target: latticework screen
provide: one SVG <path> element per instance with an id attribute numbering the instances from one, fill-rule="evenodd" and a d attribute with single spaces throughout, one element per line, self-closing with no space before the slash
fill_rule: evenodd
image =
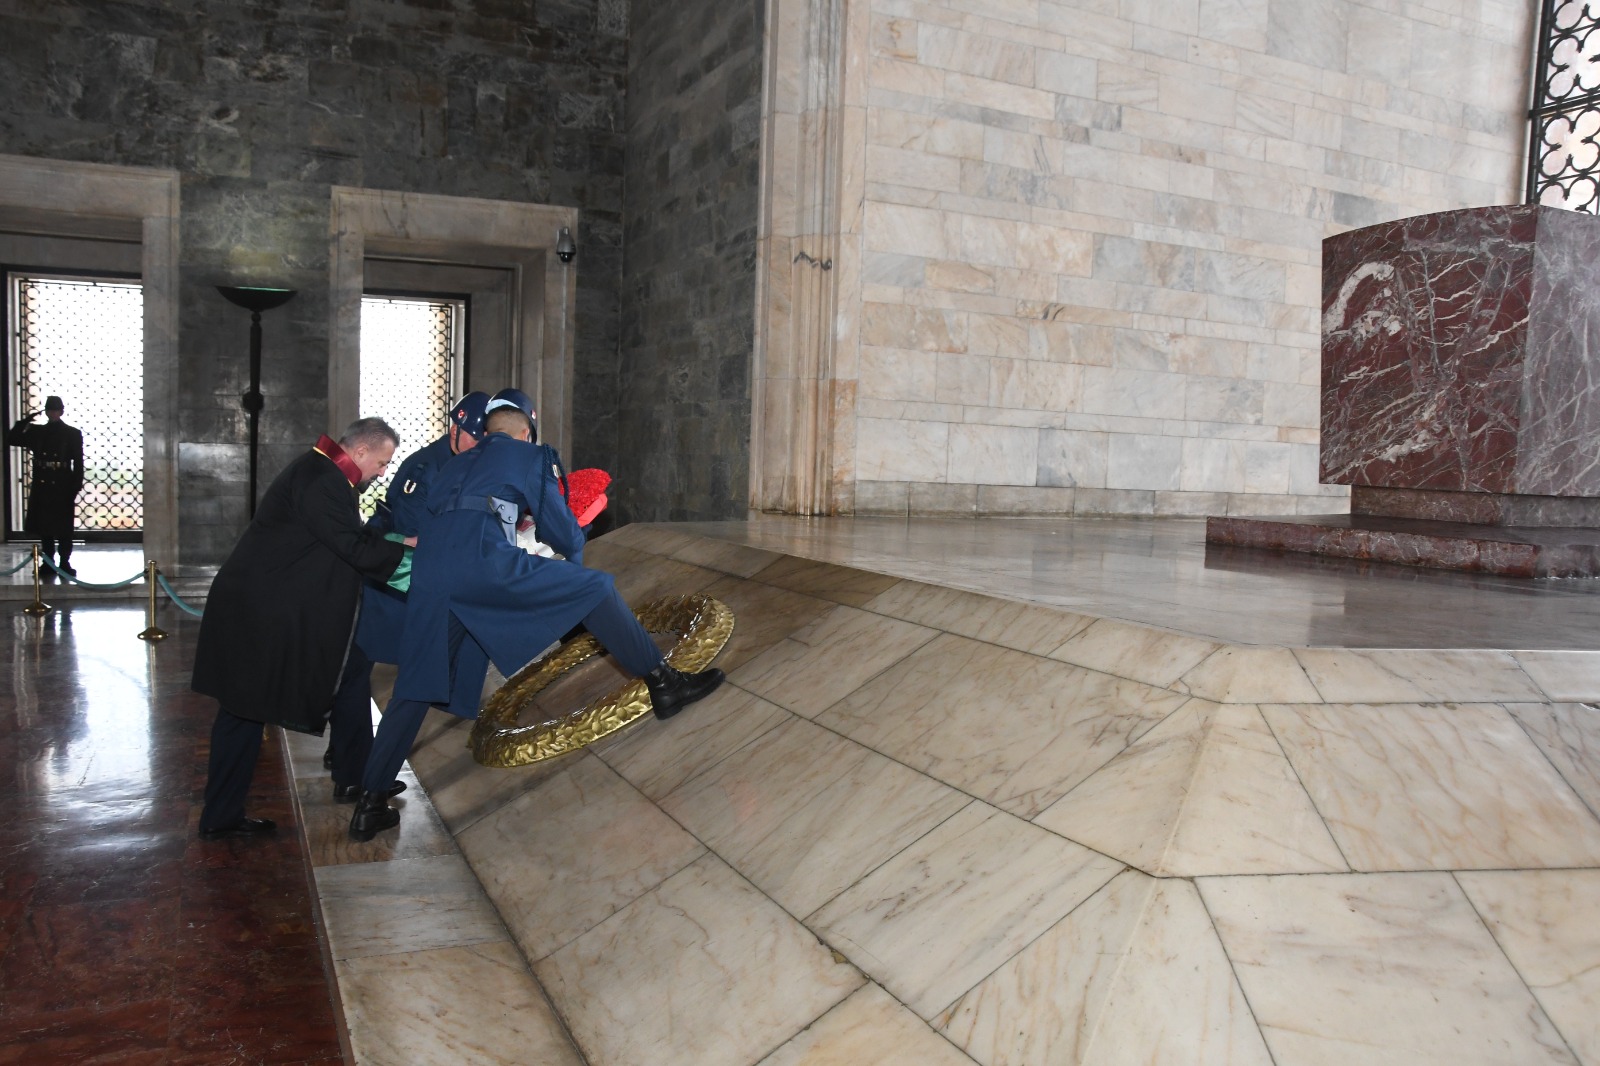
<path id="1" fill-rule="evenodd" d="M 76 503 L 75 528 L 85 532 L 138 532 L 143 525 L 143 293 L 138 282 L 11 275 L 13 333 L 11 395 L 13 418 L 42 410 L 46 396 L 61 395 L 65 406 L 64 421 L 83 432 L 85 483 Z M 14 530 L 22 526 L 31 474 L 31 458 L 25 450 L 14 450 L 11 474 L 11 520 Z"/>
<path id="2" fill-rule="evenodd" d="M 377 501 L 382 498 L 395 471 L 405 457 L 444 433 L 449 406 L 453 400 L 460 359 L 458 337 L 464 318 L 464 306 L 458 301 L 437 299 L 365 297 L 362 304 L 360 410 L 362 416 L 382 416 L 401 436 L 388 473 L 367 489 L 360 499 L 363 517 L 370 516 Z"/>
<path id="3" fill-rule="evenodd" d="M 1541 41 L 1535 73 L 1527 186 L 1527 202 L 1595 213 L 1600 211 L 1600 147 L 1595 139 L 1600 132 L 1600 3 L 1593 0 L 1545 0 Z"/>

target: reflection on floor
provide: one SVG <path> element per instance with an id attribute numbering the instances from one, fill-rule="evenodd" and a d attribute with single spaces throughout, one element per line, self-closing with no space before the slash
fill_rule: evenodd
<path id="1" fill-rule="evenodd" d="M 782 1066 L 858 1063 L 1276 1063 L 1600 1063 L 1600 710 L 1600 652 L 1560 626 L 1599 605 L 1589 587 L 1530 585 L 1234 557 L 1218 576 L 1193 523 L 761 522 L 628 527 L 591 545 L 590 563 L 614 572 L 629 601 L 697 590 L 729 603 L 740 621 L 721 660 L 731 684 L 666 724 L 648 720 L 575 756 L 515 772 L 479 769 L 464 749 L 467 727 L 437 714 L 411 762 L 460 856 L 405 859 L 404 829 L 388 874 L 318 868 L 325 898 L 350 882 L 445 905 L 436 917 L 372 933 L 407 975 L 406 994 L 445 1004 L 451 1023 L 423 1032 L 376 974 L 339 970 L 346 1003 L 378 999 L 390 1012 L 352 1013 L 352 1041 L 391 1050 L 375 1061 L 508 1060 L 535 1040 L 545 1061 L 602 1064 Z M 458 991 L 489 976 L 503 992 L 465 1005 Z M 483 914 L 477 884 L 504 924 L 504 935 Z M 1272 627 L 1251 623 L 1250 609 L 1276 610 Z M 1350 649 L 1310 637 L 1357 633 Z M 425 952 L 458 952 L 435 973 Z M 1160 613 L 1161 629 L 1121 620 Z"/>
<path id="2" fill-rule="evenodd" d="M 272 730 L 256 775 L 251 813 L 273 818 L 284 828 L 275 839 L 200 841 L 196 834 L 214 703 L 186 690 L 197 625 L 182 618 L 165 621 L 173 637 L 152 648 L 134 637 L 145 625 L 141 607 L 78 605 L 36 620 L 11 607 L 1 644 L 14 678 L 0 699 L 0 756 L 9 771 L 0 800 L 6 814 L 0 833 L 0 1063 L 279 1063 L 341 1060 L 337 1025 L 314 926 L 304 850 L 295 823 L 282 748 Z"/>

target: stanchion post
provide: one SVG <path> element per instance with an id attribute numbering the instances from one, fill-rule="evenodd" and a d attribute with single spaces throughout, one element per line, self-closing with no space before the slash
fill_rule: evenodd
<path id="1" fill-rule="evenodd" d="M 138 634 L 139 639 L 152 643 L 157 643 L 168 636 L 167 632 L 157 627 L 155 623 L 157 604 L 157 582 L 158 568 L 155 560 L 146 560 L 145 576 L 148 586 L 147 628 Z"/>
<path id="2" fill-rule="evenodd" d="M 39 546 L 36 542 L 32 547 L 34 598 L 32 603 L 22 609 L 24 613 L 34 617 L 41 617 L 51 610 L 51 606 L 42 601 L 40 568 L 41 564 Z"/>

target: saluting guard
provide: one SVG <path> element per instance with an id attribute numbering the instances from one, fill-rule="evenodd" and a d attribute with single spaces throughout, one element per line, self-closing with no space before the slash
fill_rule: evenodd
<path id="1" fill-rule="evenodd" d="M 81 431 L 63 422 L 64 404 L 60 396 L 51 395 L 45 400 L 44 410 L 47 420 L 43 425 L 33 424 L 37 411 L 18 421 L 6 432 L 6 444 L 27 449 L 32 453 L 31 482 L 24 531 L 39 538 L 41 553 L 69 576 L 77 573 L 70 563 L 75 522 L 75 501 L 84 484 L 83 442 Z"/>

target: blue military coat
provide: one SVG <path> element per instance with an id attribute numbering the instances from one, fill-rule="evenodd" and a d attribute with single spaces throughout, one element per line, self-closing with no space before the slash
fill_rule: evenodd
<path id="1" fill-rule="evenodd" d="M 395 698 L 448 705 L 450 712 L 475 718 L 486 672 L 485 658 L 509 677 L 569 630 L 612 592 L 612 576 L 581 565 L 584 537 L 557 486 L 555 451 L 497 433 L 445 463 L 429 487 L 430 518 L 421 531 L 415 552 Z M 510 540 L 490 498 L 535 517 L 540 539 L 567 557 L 563 561 L 531 555 Z"/>
<path id="2" fill-rule="evenodd" d="M 454 456 L 447 434 L 410 454 L 397 469 L 385 498 L 389 520 L 370 524 L 410 537 L 417 534 L 429 515 L 426 504 L 429 485 L 437 470 Z M 364 654 L 374 662 L 398 663 L 405 619 L 406 599 L 404 594 L 386 586 L 369 582 L 364 585 L 361 608 L 355 639 Z"/>

